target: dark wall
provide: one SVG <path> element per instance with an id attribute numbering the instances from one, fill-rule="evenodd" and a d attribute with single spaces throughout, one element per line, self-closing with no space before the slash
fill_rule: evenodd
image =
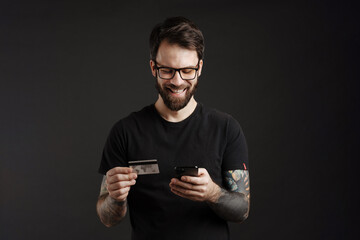
<path id="1" fill-rule="evenodd" d="M 195 21 L 204 32 L 206 44 L 204 69 L 196 99 L 206 105 L 230 113 L 240 122 L 247 138 L 249 148 L 251 183 L 251 211 L 249 219 L 243 224 L 231 224 L 232 239 L 345 239 L 357 231 L 349 227 L 355 218 L 354 209 L 347 203 L 354 202 L 351 188 L 357 185 L 347 185 L 349 179 L 354 182 L 357 142 L 359 101 L 356 69 L 359 62 L 357 56 L 359 35 L 355 6 L 349 3 L 322 1 L 275 2 L 199 1 L 120 1 L 76 2 L 46 1 L 38 2 L 2 1 L 0 6 L 0 103 L 1 109 L 0 130 L 0 239 L 131 239 L 129 218 L 116 227 L 108 229 L 101 224 L 96 215 L 95 206 L 102 177 L 97 172 L 104 143 L 111 126 L 119 119 L 155 101 L 157 97 L 149 67 L 148 36 L 153 26 L 168 16 L 182 15 Z"/>

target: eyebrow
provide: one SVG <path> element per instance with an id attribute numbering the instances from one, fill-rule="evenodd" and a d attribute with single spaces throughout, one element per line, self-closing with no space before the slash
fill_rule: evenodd
<path id="1" fill-rule="evenodd" d="M 167 66 L 165 66 L 161 64 L 159 64 L 159 63 L 155 61 L 156 64 L 159 65 L 158 67 L 170 68 L 174 69 L 178 69 L 193 68 L 197 68 L 197 66 L 199 63 L 194 66 L 188 66 L 179 68 L 175 68 Z"/>

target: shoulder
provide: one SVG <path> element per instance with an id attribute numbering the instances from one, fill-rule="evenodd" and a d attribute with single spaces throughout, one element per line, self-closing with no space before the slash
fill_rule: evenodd
<path id="1" fill-rule="evenodd" d="M 210 108 L 205 106 L 201 104 L 201 115 L 205 120 L 229 127 L 236 127 L 236 126 L 240 127 L 240 125 L 238 121 L 231 115 L 228 113 L 226 113 L 214 108 Z"/>
<path id="2" fill-rule="evenodd" d="M 127 129 L 140 124 L 143 122 L 147 122 L 149 119 L 154 117 L 154 108 L 153 104 L 143 107 L 141 110 L 132 112 L 127 116 L 117 121 L 113 126 L 113 130 L 122 131 L 125 129 Z"/>

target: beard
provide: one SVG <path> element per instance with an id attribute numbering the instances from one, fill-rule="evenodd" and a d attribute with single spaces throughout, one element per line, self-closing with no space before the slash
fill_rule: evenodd
<path id="1" fill-rule="evenodd" d="M 193 86 L 193 87 L 189 86 L 185 86 L 186 90 L 185 96 L 184 98 L 180 98 L 174 97 L 169 94 L 167 89 L 168 87 L 175 90 L 180 89 L 184 89 L 184 85 L 178 86 L 172 85 L 174 84 L 169 84 L 161 86 L 158 81 L 156 77 L 155 79 L 156 79 L 155 87 L 162 98 L 165 105 L 172 111 L 178 111 L 184 108 L 189 102 L 195 93 L 198 86 L 198 80 Z"/>

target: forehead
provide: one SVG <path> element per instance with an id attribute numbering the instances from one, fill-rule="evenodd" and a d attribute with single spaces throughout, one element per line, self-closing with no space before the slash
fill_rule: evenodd
<path id="1" fill-rule="evenodd" d="M 180 68 L 192 66 L 196 66 L 198 62 L 197 52 L 195 50 L 191 50 L 180 46 L 177 44 L 173 44 L 169 43 L 165 40 L 163 41 L 162 41 L 160 45 L 157 53 L 156 60 L 160 65 L 176 68 Z"/>

